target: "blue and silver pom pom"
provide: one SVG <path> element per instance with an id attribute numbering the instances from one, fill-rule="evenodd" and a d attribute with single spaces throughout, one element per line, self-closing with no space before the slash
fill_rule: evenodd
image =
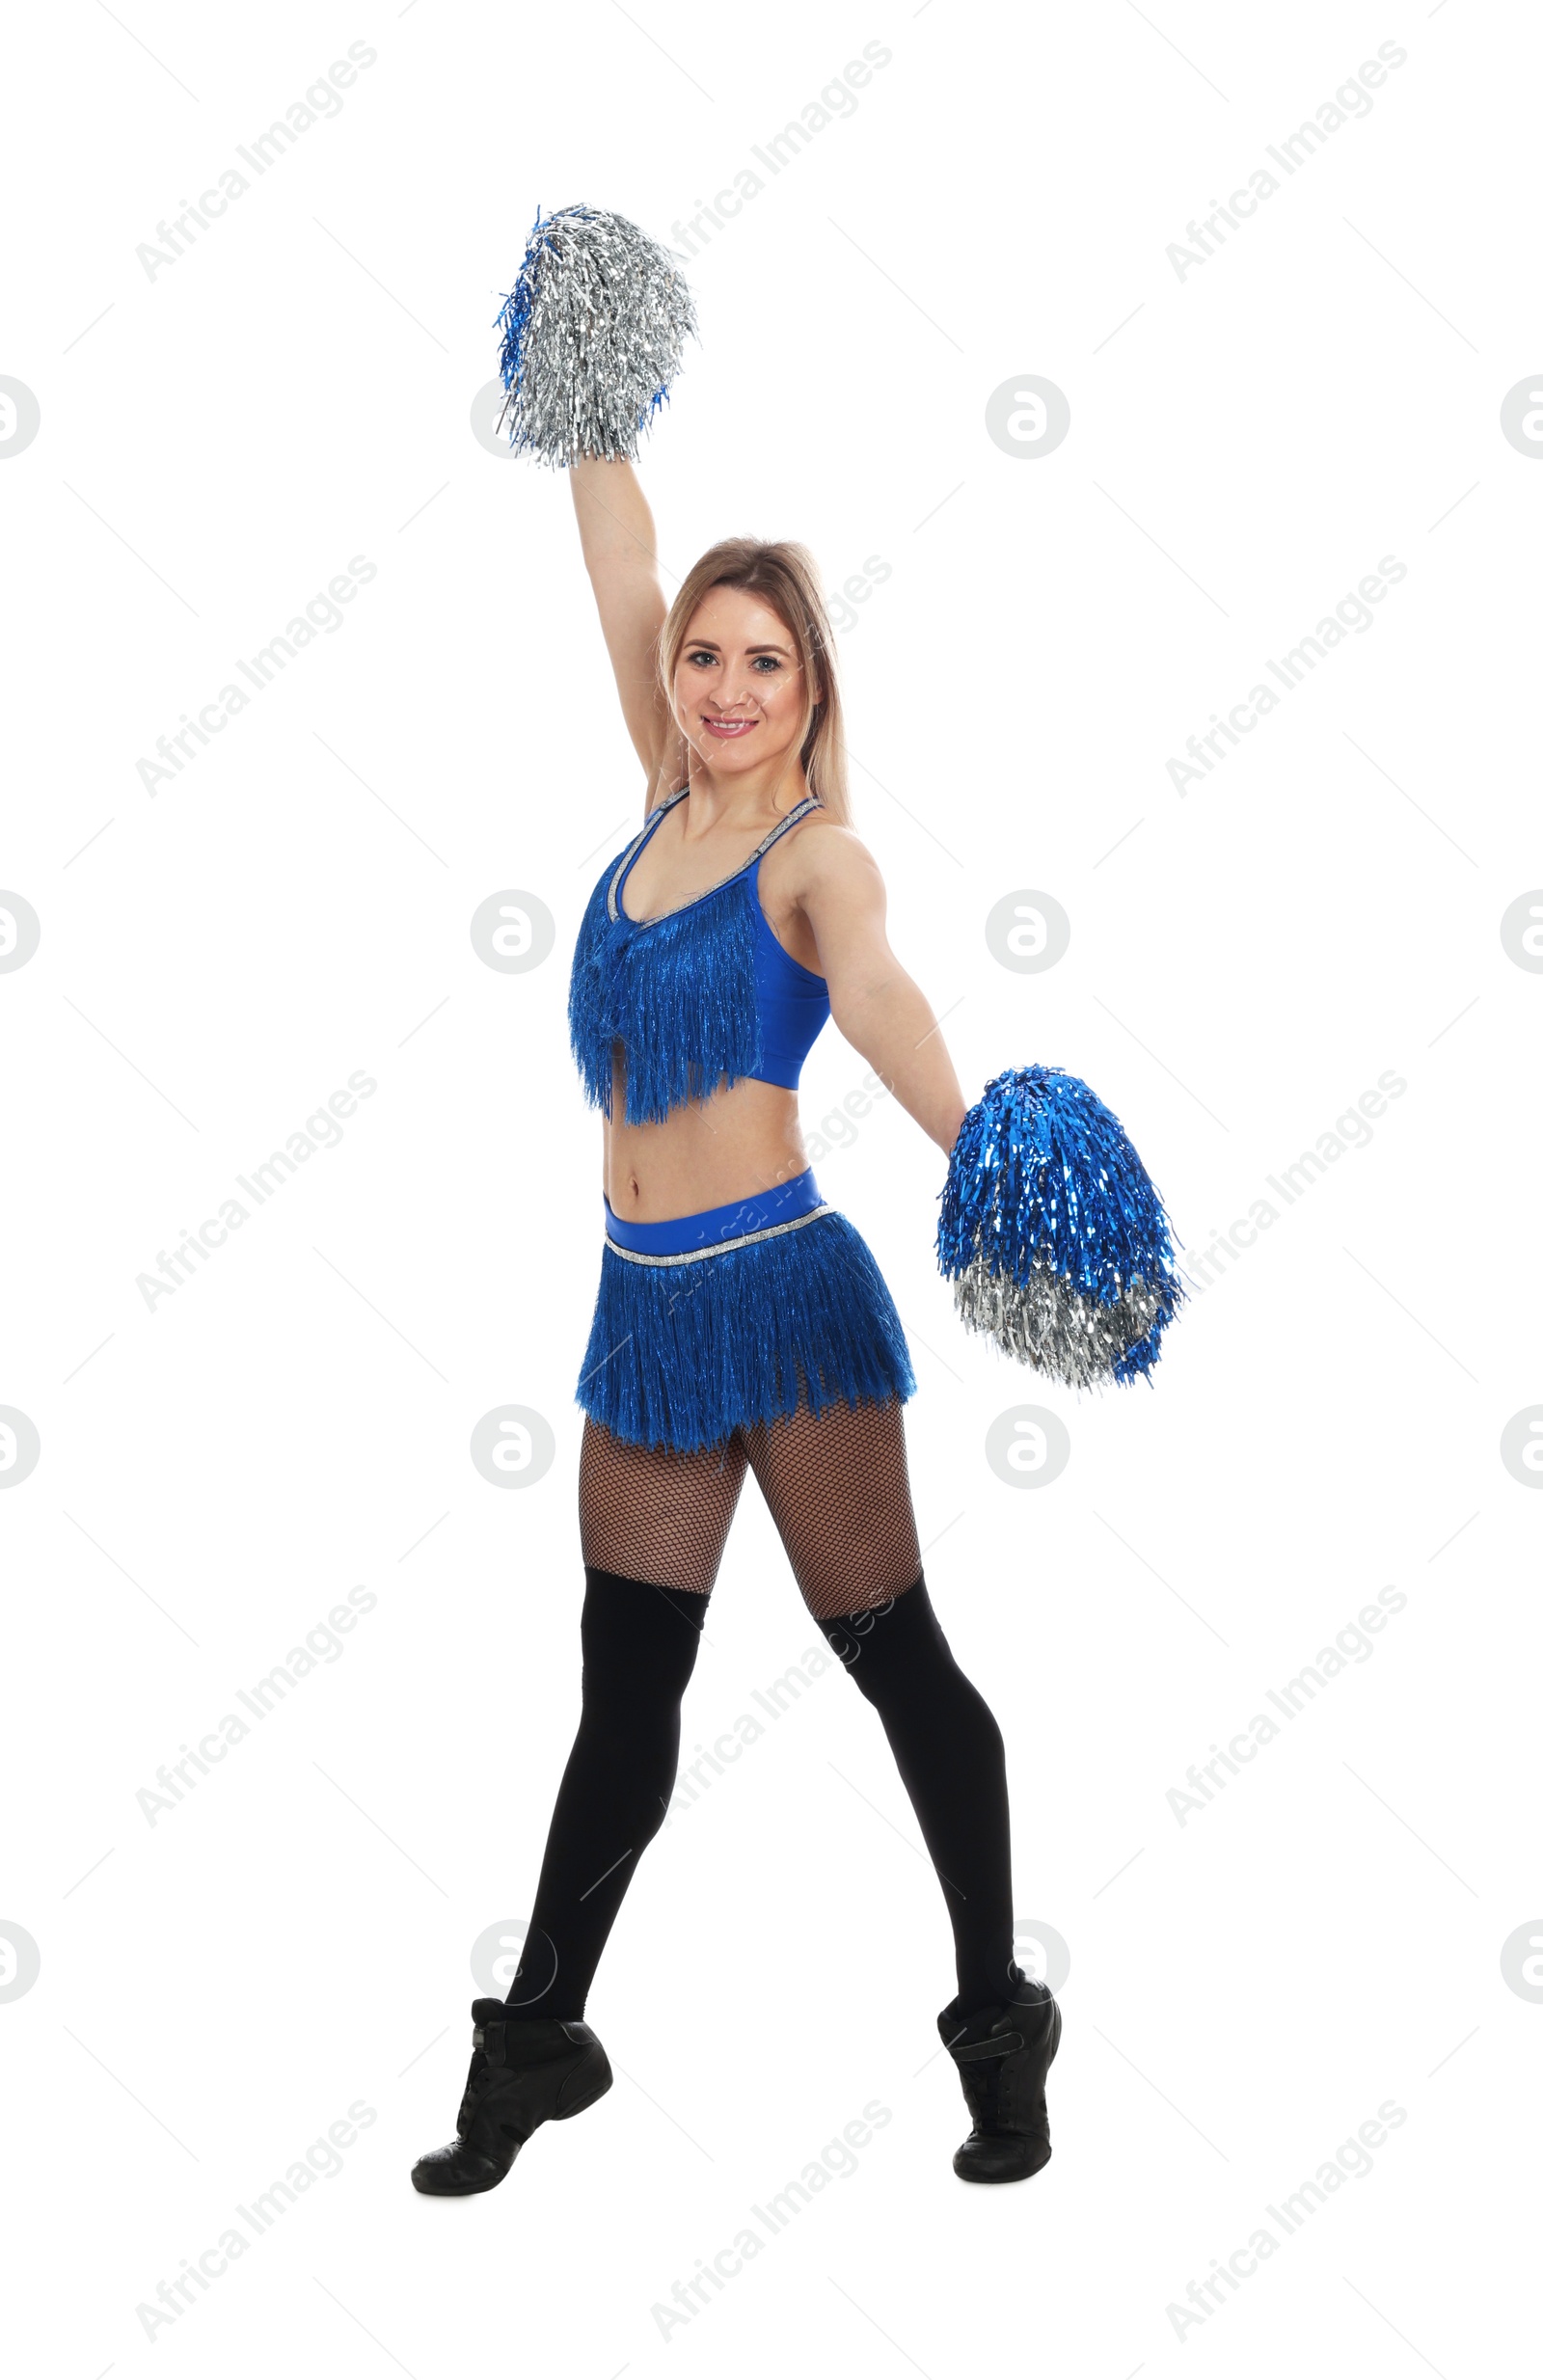
<path id="1" fill-rule="evenodd" d="M 690 289 L 669 252 L 621 215 L 575 204 L 543 219 L 539 209 L 517 279 L 497 320 L 504 335 L 499 366 L 508 398 L 499 423 L 508 425 L 511 448 L 555 468 L 568 468 L 582 457 L 636 460 L 639 433 L 664 402 L 681 364 L 684 339 L 697 330 Z"/>
<path id="2" fill-rule="evenodd" d="M 1071 1389 L 1128 1383 L 1158 1361 L 1162 1334 L 1183 1296 L 1164 1204 L 1117 1118 L 1081 1080 L 1055 1067 L 1030 1067 L 998 1075 L 967 1114 L 951 1155 L 936 1239 L 939 1269 L 954 1282 L 956 1307 L 966 1327 L 985 1334 L 1005 1353 Z"/>

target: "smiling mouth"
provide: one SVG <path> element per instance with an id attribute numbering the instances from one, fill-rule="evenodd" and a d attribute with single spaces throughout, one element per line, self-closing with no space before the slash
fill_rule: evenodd
<path id="1" fill-rule="evenodd" d="M 702 724 L 708 732 L 724 740 L 733 740 L 749 732 L 759 723 L 754 719 L 725 719 L 702 715 Z"/>

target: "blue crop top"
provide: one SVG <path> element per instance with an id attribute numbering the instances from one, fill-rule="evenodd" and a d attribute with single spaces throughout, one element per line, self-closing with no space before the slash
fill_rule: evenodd
<path id="1" fill-rule="evenodd" d="M 689 786 L 668 798 L 600 878 L 588 903 L 576 945 L 569 995 L 570 1038 L 588 1101 L 610 1115 L 613 1046 L 620 1043 L 625 1063 L 626 1122 L 661 1122 L 676 1105 L 708 1097 L 720 1082 L 750 1078 L 796 1090 L 803 1061 L 830 1013 L 825 979 L 804 968 L 782 947 L 766 920 L 757 890 L 760 860 L 781 835 L 821 804 L 811 796 L 781 819 L 744 866 L 699 897 L 650 920 L 635 920 L 623 906 L 625 886 L 636 859 L 667 811 L 689 795 Z"/>

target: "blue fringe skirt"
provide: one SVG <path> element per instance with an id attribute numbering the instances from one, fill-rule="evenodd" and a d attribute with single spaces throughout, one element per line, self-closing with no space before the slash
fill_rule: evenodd
<path id="1" fill-rule="evenodd" d="M 851 1406 L 913 1395 L 916 1384 L 901 1321 L 872 1254 L 851 1222 L 823 1202 L 808 1170 L 775 1192 L 658 1225 L 625 1223 L 607 1205 L 600 1288 L 576 1400 L 591 1419 L 629 1443 L 689 1450 L 720 1445 L 736 1428 L 841 1403 Z"/>

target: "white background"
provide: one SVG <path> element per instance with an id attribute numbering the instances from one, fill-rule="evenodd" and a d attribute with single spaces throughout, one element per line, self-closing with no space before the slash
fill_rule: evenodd
<path id="1" fill-rule="evenodd" d="M 1543 879 L 1533 778 L 1538 474 L 1499 430 L 1504 393 L 1535 370 L 1537 27 L 1520 7 L 1008 8 L 338 5 L 230 11 L 68 0 L 10 29 L 8 304 L 0 369 L 36 393 L 40 434 L 5 459 L 6 885 L 42 921 L 37 956 L 0 980 L 10 1165 L 3 1402 L 37 1425 L 38 1468 L 3 1498 L 8 1923 L 41 1945 L 39 1981 L 0 2006 L 14 2362 L 28 2372 L 321 2373 L 907 2372 L 1494 2374 L 1534 2321 L 1527 2209 L 1543 2011 L 1505 1983 L 1502 1943 L 1536 1920 L 1536 1501 L 1499 1459 L 1502 1426 L 1540 1396 L 1531 1269 L 1537 976 L 1505 956 L 1501 914 Z M 940 1012 L 966 1088 L 1033 1058 L 1081 1073 L 1120 1114 L 1196 1254 L 1389 1069 L 1408 1090 L 1174 1325 L 1152 1385 L 1077 1401 L 964 1339 L 930 1256 L 940 1159 L 889 1102 L 818 1167 L 890 1279 L 919 1362 L 909 1448 L 933 1595 L 1009 1741 L 1017 1910 L 1070 1946 L 1049 2169 L 1019 2189 L 969 2190 L 949 2170 L 965 2111 L 933 2019 L 954 1987 L 944 1908 L 875 1717 L 834 1669 L 651 1848 L 589 2001 L 618 2084 L 583 2122 L 542 2131 L 498 2193 L 447 2205 L 412 2194 L 413 2157 L 450 2133 L 467 2062 L 474 1937 L 527 1911 L 578 1701 L 577 1374 L 598 1262 L 598 1147 L 565 1049 L 566 960 L 585 894 L 638 801 L 559 475 L 489 454 L 468 425 L 536 203 L 612 205 L 664 239 L 873 41 L 890 62 L 689 266 L 703 329 L 644 461 L 671 574 L 730 530 L 806 538 L 833 590 L 876 555 L 891 568 L 841 638 L 858 821 L 889 881 L 894 942 Z M 817 1638 L 749 1488 L 686 1707 L 686 1746 L 717 1736 Z M 343 1649 L 152 1826 L 135 1799 L 357 1583 L 379 1599 Z M 135 1284 L 358 1068 L 379 1087 L 325 1149 L 153 1312 Z M 269 690 L 152 796 L 135 767 L 358 554 L 377 575 Z M 1166 765 L 1390 554 L 1407 575 L 1260 727 L 1180 797 Z M 1181 1826 L 1166 1797 L 1390 1583 L 1407 1605 L 1256 1762 Z M 344 100 L 153 278 L 135 254 L 356 41 L 376 51 Z M 1406 62 L 1210 258 L 1178 275 L 1165 251 L 1389 41 Z M 857 2162 L 667 2339 L 653 2312 L 873 2099 L 892 2114 Z M 376 2113 L 340 2163 L 152 2339 L 136 2312 L 359 2100 Z M 1407 2112 L 1371 2161 L 1182 2338 L 1169 2312 L 1388 2100 Z M 548 1417 L 558 1451 L 543 1480 L 501 1494 L 470 1463 L 472 1427 L 502 1399 Z M 531 973 L 490 970 L 468 933 L 477 904 L 511 887 L 546 902 L 558 943 Z M 1009 972 L 986 947 L 987 911 L 1025 887 L 1065 906 L 1071 947 L 1045 974 Z M 1066 1420 L 1069 1466 L 1030 1493 L 988 1470 L 987 1426 L 1025 1401 Z M 1066 392 L 1072 427 L 1054 455 L 1002 452 L 984 428 L 989 394 L 1026 372 Z M 811 1127 L 864 1071 L 832 1032 L 805 1072 Z"/>

